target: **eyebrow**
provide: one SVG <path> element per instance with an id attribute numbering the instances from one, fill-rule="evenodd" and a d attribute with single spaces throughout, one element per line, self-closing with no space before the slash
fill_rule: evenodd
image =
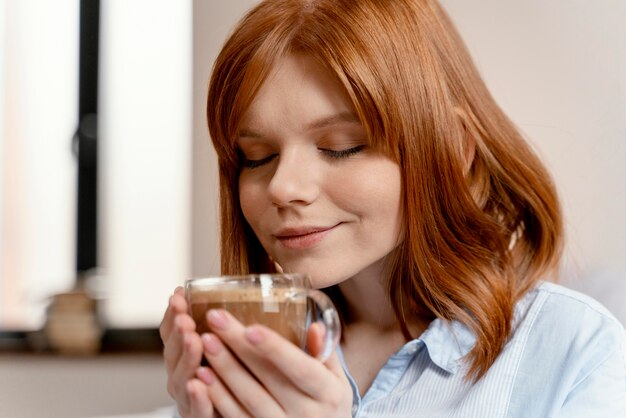
<path id="1" fill-rule="evenodd" d="M 311 121 L 305 126 L 304 131 L 308 131 L 315 130 L 343 123 L 361 124 L 360 120 L 353 112 L 346 111 Z M 264 135 L 252 129 L 244 128 L 238 131 L 238 137 L 260 138 Z"/>

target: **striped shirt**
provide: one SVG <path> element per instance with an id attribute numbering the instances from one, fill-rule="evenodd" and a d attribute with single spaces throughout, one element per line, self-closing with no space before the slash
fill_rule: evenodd
<path id="1" fill-rule="evenodd" d="M 434 320 L 420 338 L 410 341 L 388 360 L 362 399 L 357 386 L 347 370 L 354 396 L 352 414 L 354 418 L 444 417 L 482 418 L 489 417 L 594 417 L 626 418 L 626 333 L 623 326 L 601 305 L 593 299 L 558 285 L 546 282 L 529 292 L 516 305 L 513 335 L 493 365 L 480 381 L 474 384 L 465 380 L 467 365 L 462 360 L 474 345 L 475 336 L 459 322 Z"/>

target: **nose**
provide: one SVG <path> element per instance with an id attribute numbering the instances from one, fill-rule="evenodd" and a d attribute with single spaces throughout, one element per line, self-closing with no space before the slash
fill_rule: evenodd
<path id="1" fill-rule="evenodd" d="M 319 195 L 320 191 L 321 168 L 316 160 L 316 156 L 309 156 L 297 149 L 286 150 L 279 155 L 277 166 L 269 183 L 268 187 L 268 191 L 272 204 L 277 207 L 285 207 L 295 205 L 308 205 L 315 201 Z"/>

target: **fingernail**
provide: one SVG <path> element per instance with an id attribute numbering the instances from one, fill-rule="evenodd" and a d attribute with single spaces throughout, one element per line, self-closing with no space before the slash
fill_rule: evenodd
<path id="1" fill-rule="evenodd" d="M 210 355 L 214 356 L 218 354 L 221 350 L 222 346 L 220 342 L 217 337 L 211 334 L 203 334 L 201 338 L 202 338 L 204 348 L 206 352 Z"/>
<path id="2" fill-rule="evenodd" d="M 225 329 L 228 321 L 226 316 L 223 311 L 219 310 L 211 309 L 207 314 L 207 318 L 212 327 L 218 329 Z"/>
<path id="3" fill-rule="evenodd" d="M 253 326 L 249 327 L 245 330 L 245 335 L 249 342 L 255 345 L 260 343 L 263 339 L 262 333 L 260 331 L 258 327 Z"/>
<path id="4" fill-rule="evenodd" d="M 185 333 L 183 336 L 183 342 L 184 346 L 186 349 L 190 348 L 191 344 L 191 336 L 189 333 Z"/>
<path id="5" fill-rule="evenodd" d="M 199 367 L 197 371 L 197 375 L 199 379 L 203 381 L 205 384 L 210 385 L 214 383 L 215 381 L 215 376 L 211 369 L 210 369 L 206 367 Z"/>

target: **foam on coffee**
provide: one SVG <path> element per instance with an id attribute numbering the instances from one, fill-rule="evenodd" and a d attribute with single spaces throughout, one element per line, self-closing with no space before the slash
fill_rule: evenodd
<path id="1" fill-rule="evenodd" d="M 272 288 L 266 289 L 253 286 L 247 287 L 239 286 L 231 289 L 225 288 L 220 289 L 207 287 L 206 290 L 201 288 L 189 290 L 189 297 L 192 303 L 213 303 L 217 301 L 232 302 L 238 301 L 241 302 L 280 302 L 286 299 L 297 290 L 292 288 Z M 304 299 L 297 298 L 293 300 L 305 303 Z"/>

